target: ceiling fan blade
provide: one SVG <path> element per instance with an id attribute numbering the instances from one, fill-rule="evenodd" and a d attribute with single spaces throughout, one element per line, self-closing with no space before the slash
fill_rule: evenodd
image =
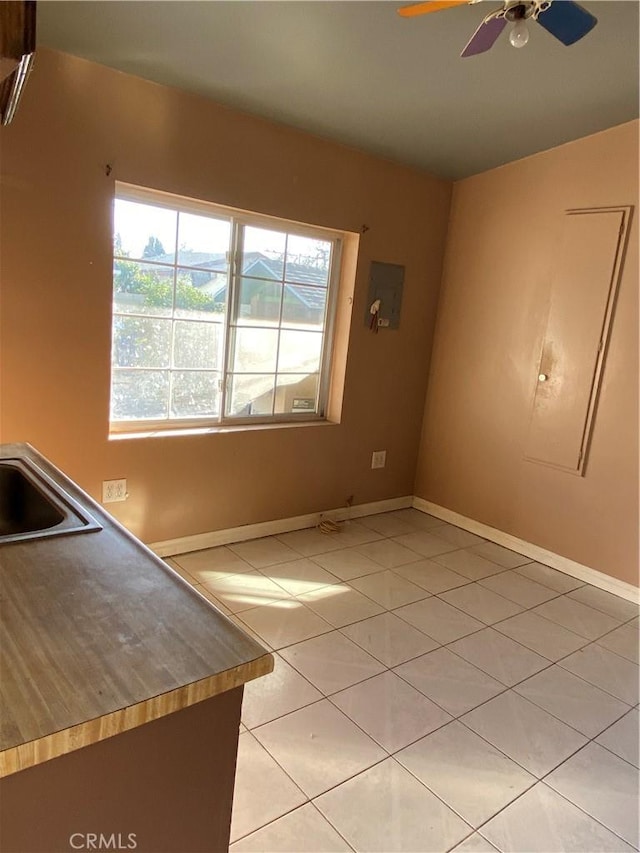
<path id="1" fill-rule="evenodd" d="M 489 17 L 482 22 L 462 52 L 460 57 L 466 57 L 476 55 L 488 51 L 493 45 L 503 30 L 507 23 L 505 17 Z"/>
<path id="2" fill-rule="evenodd" d="M 422 2 L 402 7 L 397 10 L 398 14 L 404 17 L 412 17 L 438 11 L 460 5 L 468 4 L 471 0 L 426 0 L 426 2 Z"/>
<path id="3" fill-rule="evenodd" d="M 573 0 L 558 0 L 552 2 L 547 10 L 540 12 L 537 16 L 537 20 L 548 32 L 567 46 L 572 45 L 591 31 L 597 23 L 597 18 Z"/>

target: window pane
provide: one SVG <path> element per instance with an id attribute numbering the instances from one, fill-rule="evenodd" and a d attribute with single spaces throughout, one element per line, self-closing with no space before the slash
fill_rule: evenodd
<path id="1" fill-rule="evenodd" d="M 267 417 L 318 412 L 318 389 L 324 389 L 322 357 L 334 239 L 324 239 L 323 230 L 298 226 L 312 236 L 291 235 L 288 222 L 256 218 L 239 221 L 232 211 L 145 191 L 134 197 L 133 190 L 117 188 L 131 197 L 114 200 L 114 243 L 112 353 L 112 416 L 114 420 L 166 419 L 168 428 L 174 418 Z M 238 269 L 230 263 L 230 248 L 240 246 Z M 220 377 L 227 377 L 227 394 L 222 394 Z M 221 411 L 223 397 L 226 411 Z"/>
<path id="2" fill-rule="evenodd" d="M 219 412 L 219 374 L 214 372 L 194 371 L 185 372 L 175 371 L 172 376 L 171 417 L 217 416 Z"/>
<path id="3" fill-rule="evenodd" d="M 295 326 L 306 328 L 313 326 L 320 330 L 324 327 L 327 290 L 323 289 L 301 285 L 285 285 L 285 292 L 283 310 L 283 324 L 290 326 Z"/>
<path id="4" fill-rule="evenodd" d="M 322 334 L 318 332 L 291 331 L 283 330 L 280 336 L 280 344 L 278 362 L 278 373 L 316 373 L 319 369 L 322 341 Z"/>
<path id="5" fill-rule="evenodd" d="M 282 280 L 285 249 L 286 245 L 286 233 L 248 226 L 244 230 L 242 262 L 242 273 L 247 275 L 270 279 Z"/>
<path id="6" fill-rule="evenodd" d="M 288 374 L 277 378 L 274 410 L 276 414 L 308 413 L 312 414 L 316 412 L 318 386 L 318 374 L 302 375 Z"/>
<path id="7" fill-rule="evenodd" d="M 210 273 L 205 271 L 181 269 L 177 270 L 176 309 L 174 314 L 178 317 L 186 317 L 194 319 L 223 321 L 226 307 L 227 277 L 226 273 Z"/>
<path id="8" fill-rule="evenodd" d="M 271 415 L 273 408 L 274 375 L 230 375 L 229 390 L 227 401 L 227 414 L 242 417 Z"/>
<path id="9" fill-rule="evenodd" d="M 114 310 L 118 313 L 134 313 L 161 316 L 170 316 L 173 308 L 173 290 L 174 272 L 172 267 L 156 266 L 128 260 L 114 260 Z"/>
<path id="10" fill-rule="evenodd" d="M 203 368 L 216 369 L 220 367 L 222 339 L 223 330 L 221 324 L 183 321 L 176 321 L 174 328 L 173 366 L 177 368 Z"/>
<path id="11" fill-rule="evenodd" d="M 290 282 L 298 282 L 304 284 L 310 284 L 327 287 L 328 278 L 331 255 L 331 242 L 301 236 L 289 235 L 287 245 L 285 279 Z"/>
<path id="12" fill-rule="evenodd" d="M 280 308 L 282 296 L 282 285 L 278 283 L 249 279 L 241 279 L 238 297 L 238 319 L 244 323 L 248 321 L 255 321 L 262 325 L 278 325 L 280 320 Z"/>
<path id="13" fill-rule="evenodd" d="M 231 224 L 229 221 L 210 217 L 180 212 L 178 227 L 178 263 L 183 266 L 196 267 L 204 267 L 211 270 L 226 272 L 228 268 L 226 253 L 229 249 Z"/>
<path id="14" fill-rule="evenodd" d="M 153 371 L 121 370 L 115 369 L 112 376 L 111 409 L 111 420 L 163 419 L 167 417 L 168 411 L 169 375 L 168 371 Z"/>
<path id="15" fill-rule="evenodd" d="M 233 372 L 243 372 L 260 373 L 275 372 L 278 341 L 278 330 L 246 327 L 235 328 L 235 345 L 233 363 Z"/>
<path id="16" fill-rule="evenodd" d="M 141 367 L 152 368 L 169 367 L 170 359 L 171 335 L 172 321 L 130 316 L 114 316 L 113 328 L 112 362 L 115 367 Z"/>
<path id="17" fill-rule="evenodd" d="M 115 198 L 114 207 L 114 254 L 118 256 L 152 259 L 172 264 L 175 260 L 177 212 L 152 205 Z"/>

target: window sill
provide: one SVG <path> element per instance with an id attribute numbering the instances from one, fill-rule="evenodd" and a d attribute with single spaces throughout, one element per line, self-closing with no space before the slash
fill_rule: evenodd
<path id="1" fill-rule="evenodd" d="M 152 429 L 144 431 L 118 432 L 109 433 L 108 441 L 117 441 L 154 438 L 187 437 L 233 433 L 251 432 L 282 429 L 298 429 L 303 428 L 337 426 L 339 422 L 325 419 L 320 419 L 312 421 L 248 424 L 226 424 L 217 426 L 195 427 L 178 427 L 174 429 Z"/>

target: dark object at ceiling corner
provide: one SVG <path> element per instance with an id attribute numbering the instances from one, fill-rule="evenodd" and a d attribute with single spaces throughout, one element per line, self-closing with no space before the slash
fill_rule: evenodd
<path id="1" fill-rule="evenodd" d="M 9 124 L 15 115 L 27 78 L 32 67 L 36 41 L 36 0 L 0 0 L 0 59 L 3 77 L 0 86 L 0 121 L 3 126 Z"/>

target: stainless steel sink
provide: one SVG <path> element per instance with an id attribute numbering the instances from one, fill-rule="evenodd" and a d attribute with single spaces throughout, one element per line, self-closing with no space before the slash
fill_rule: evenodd
<path id="1" fill-rule="evenodd" d="M 0 544 L 31 539 L 46 538 L 59 535 L 100 530 L 102 526 L 30 459 L 19 457 L 0 459 Z"/>

